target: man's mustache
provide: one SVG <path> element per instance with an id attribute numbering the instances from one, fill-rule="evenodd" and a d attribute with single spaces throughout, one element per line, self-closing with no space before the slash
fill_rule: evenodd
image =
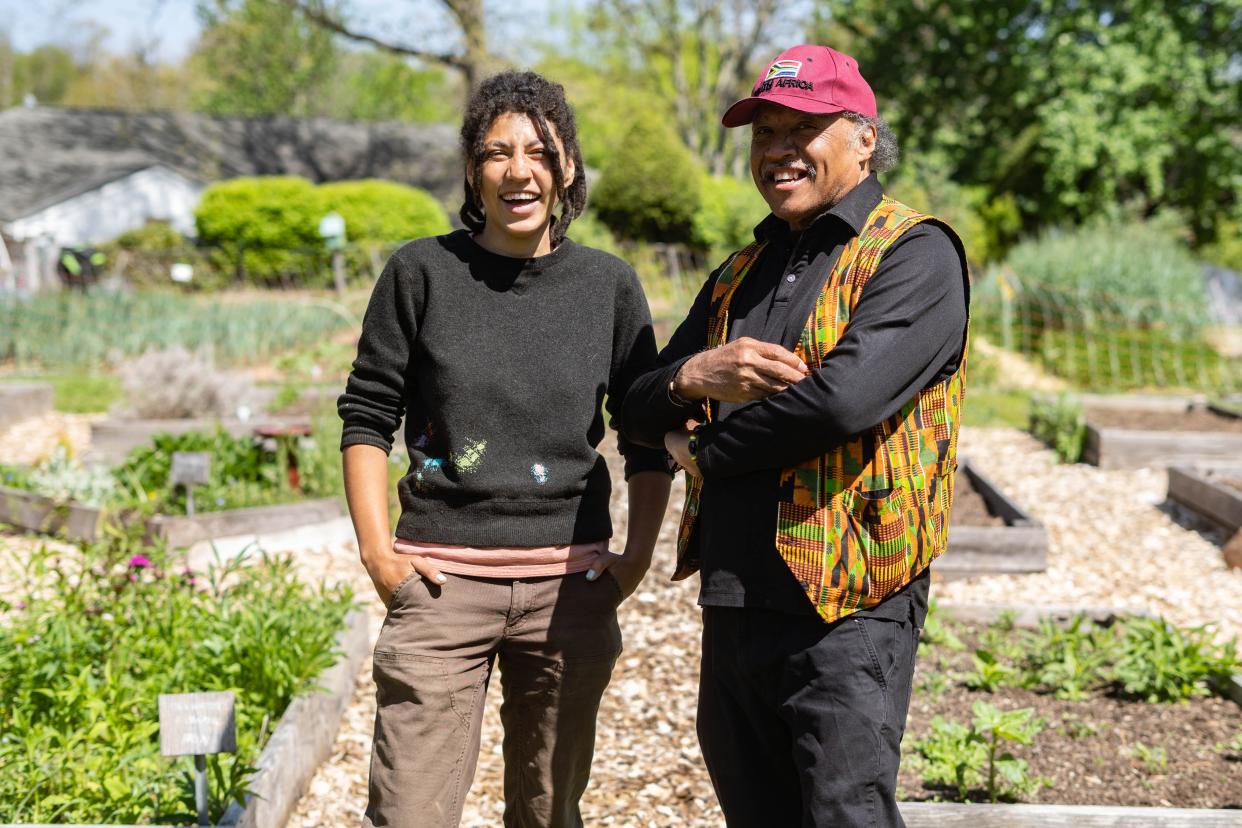
<path id="1" fill-rule="evenodd" d="M 761 177 L 764 179 L 770 179 L 777 170 L 793 170 L 801 172 L 811 179 L 816 178 L 816 172 L 814 168 L 800 161 L 788 162 L 768 163 L 761 166 Z"/>

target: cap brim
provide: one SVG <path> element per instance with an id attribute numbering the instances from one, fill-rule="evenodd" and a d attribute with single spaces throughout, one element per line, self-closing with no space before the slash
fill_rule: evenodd
<path id="1" fill-rule="evenodd" d="M 729 128 L 750 124 L 759 105 L 766 103 L 775 104 L 799 111 L 814 114 L 828 114 L 844 111 L 842 107 L 794 95 L 769 94 L 761 97 L 747 97 L 736 102 L 727 109 L 722 118 L 722 125 Z"/>

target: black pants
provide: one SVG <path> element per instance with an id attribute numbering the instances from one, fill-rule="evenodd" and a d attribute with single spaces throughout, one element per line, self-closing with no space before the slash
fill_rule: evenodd
<path id="1" fill-rule="evenodd" d="M 925 582 L 895 595 L 866 615 L 851 615 L 829 626 L 816 617 L 801 617 L 767 610 L 704 607 L 703 651 L 698 714 L 698 735 L 710 776 L 729 828 L 851 828 L 855 826 L 905 826 L 896 805 L 896 779 L 911 690 L 918 636 L 926 616 L 927 592 Z"/>

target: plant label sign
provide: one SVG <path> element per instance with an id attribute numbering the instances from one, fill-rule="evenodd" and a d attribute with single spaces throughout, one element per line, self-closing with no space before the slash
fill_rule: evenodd
<path id="1" fill-rule="evenodd" d="M 184 486 L 203 485 L 209 482 L 211 452 L 173 452 L 171 460 L 171 483 L 175 486 L 179 485 Z"/>
<path id="2" fill-rule="evenodd" d="M 230 692 L 214 692 L 210 693 L 161 694 L 158 701 L 159 710 L 161 754 L 165 756 L 204 755 L 219 753 L 232 753 L 236 751 L 236 730 L 234 712 L 234 694 Z"/>

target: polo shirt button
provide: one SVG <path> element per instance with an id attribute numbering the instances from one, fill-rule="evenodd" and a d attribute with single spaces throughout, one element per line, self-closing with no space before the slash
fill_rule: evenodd
<path id="1" fill-rule="evenodd" d="M 786 280 L 788 283 L 792 283 L 796 281 L 796 276 L 792 274 L 786 276 Z"/>

